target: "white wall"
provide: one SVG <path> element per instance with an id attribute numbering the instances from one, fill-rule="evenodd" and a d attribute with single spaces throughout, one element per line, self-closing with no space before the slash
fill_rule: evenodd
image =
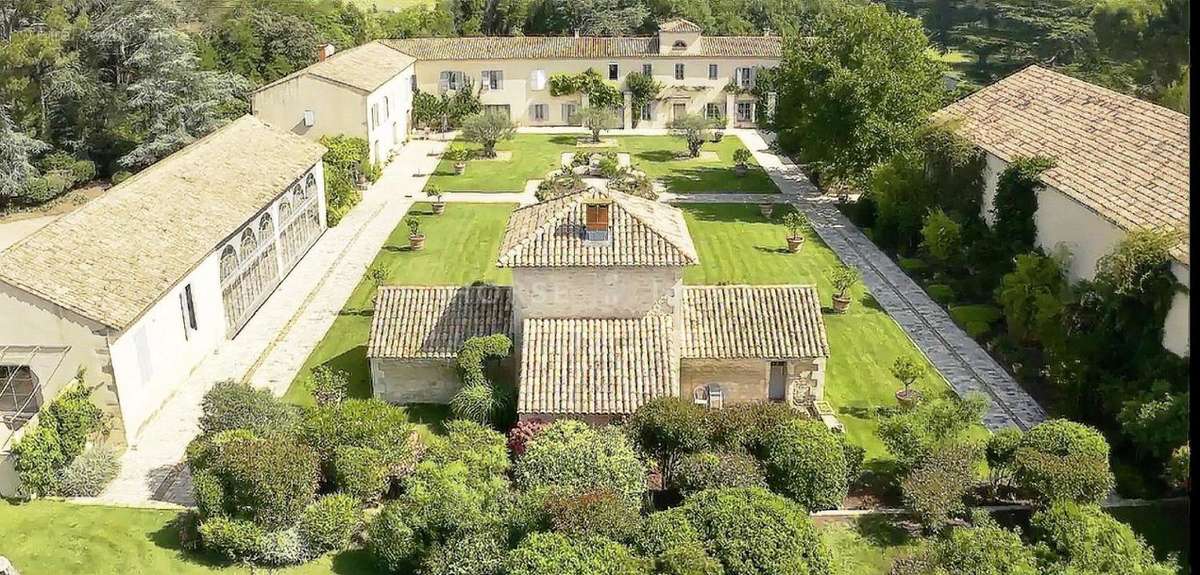
<path id="1" fill-rule="evenodd" d="M 371 156 L 372 162 L 386 162 L 392 152 L 397 152 L 405 141 L 409 127 L 408 118 L 412 104 L 412 79 L 415 69 L 411 66 L 367 96 L 365 104 Z M 380 126 L 372 126 L 371 108 L 377 105 L 380 111 Z M 377 157 L 377 149 L 382 153 Z"/>
<path id="2" fill-rule="evenodd" d="M 152 306 L 144 315 L 121 334 L 111 345 L 112 363 L 125 429 L 130 444 L 136 444 L 140 429 L 158 409 L 187 379 L 191 372 L 225 337 L 226 327 L 219 277 L 219 252 L 213 252 L 204 262 Z M 197 320 L 197 329 L 193 331 L 185 324 L 180 295 L 186 285 L 191 285 Z"/>
<path id="3" fill-rule="evenodd" d="M 1190 356 L 1190 295 L 1186 291 L 1175 294 L 1171 307 L 1166 317 L 1164 324 L 1163 347 L 1177 355 L 1183 357 Z M 1190 268 L 1175 261 L 1172 265 L 1172 271 L 1183 287 L 1190 290 Z"/>
<path id="4" fill-rule="evenodd" d="M 288 131 L 315 141 L 326 135 L 346 135 L 367 139 L 368 118 L 363 111 L 366 107 L 366 94 L 353 88 L 312 77 L 306 74 L 301 74 L 252 95 L 252 113 L 266 124 L 284 131 Z M 314 125 L 310 127 L 304 125 L 304 113 L 307 109 L 314 112 Z"/>

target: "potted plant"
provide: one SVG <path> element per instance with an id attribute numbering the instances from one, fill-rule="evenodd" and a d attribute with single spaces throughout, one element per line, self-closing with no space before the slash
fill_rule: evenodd
<path id="1" fill-rule="evenodd" d="M 788 229 L 787 244 L 789 253 L 798 253 L 803 245 L 805 239 L 803 233 L 810 225 L 807 215 L 797 210 L 793 210 L 786 214 L 783 219 L 784 226 Z"/>
<path id="2" fill-rule="evenodd" d="M 916 405 L 922 399 L 919 391 L 910 388 L 925 372 L 925 368 L 912 358 L 908 356 L 903 356 L 896 359 L 891 368 L 891 373 L 901 384 L 903 388 L 895 393 L 895 397 L 903 408 L 908 409 Z"/>
<path id="3" fill-rule="evenodd" d="M 718 143 L 722 140 L 724 136 L 724 132 L 721 130 L 715 130 L 712 134 L 712 143 Z"/>
<path id="4" fill-rule="evenodd" d="M 410 217 L 404 220 L 410 231 L 409 239 L 411 251 L 417 251 L 423 249 L 426 236 L 421 231 L 421 223 L 419 219 Z"/>
<path id="5" fill-rule="evenodd" d="M 454 171 L 456 175 L 461 175 L 465 172 L 466 166 L 466 162 L 469 156 L 468 150 L 465 147 L 455 144 L 450 146 L 443 156 L 454 163 Z"/>
<path id="6" fill-rule="evenodd" d="M 758 204 L 760 211 L 764 218 L 769 219 L 771 218 L 775 206 L 774 202 L 770 201 L 763 201 Z"/>
<path id="7" fill-rule="evenodd" d="M 425 192 L 427 197 L 433 199 L 432 208 L 433 215 L 440 215 L 444 213 L 446 205 L 443 199 L 443 193 L 441 187 L 435 184 L 430 184 L 426 187 Z"/>
<path id="8" fill-rule="evenodd" d="M 844 265 L 840 265 L 833 268 L 829 273 L 829 277 L 834 289 L 834 293 L 831 298 L 834 311 L 841 314 L 847 310 L 851 302 L 851 298 L 849 292 L 850 288 L 859 282 L 861 278 L 859 272 L 854 268 Z"/>
<path id="9" fill-rule="evenodd" d="M 734 169 L 735 175 L 740 177 L 745 176 L 748 172 L 748 163 L 751 158 L 751 154 L 749 150 L 745 148 L 740 148 L 734 151 L 733 158 L 735 164 Z"/>

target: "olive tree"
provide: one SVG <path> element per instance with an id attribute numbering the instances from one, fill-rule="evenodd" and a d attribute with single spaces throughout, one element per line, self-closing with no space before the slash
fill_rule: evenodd
<path id="1" fill-rule="evenodd" d="M 694 158 L 699 156 L 700 149 L 706 140 L 712 139 L 710 133 L 714 126 L 714 122 L 702 115 L 689 113 L 674 119 L 670 125 L 672 135 L 683 139 L 686 143 L 690 157 Z"/>
<path id="2" fill-rule="evenodd" d="M 579 112 L 579 117 L 583 126 L 591 131 L 592 139 L 592 143 L 599 143 L 601 131 L 614 128 L 616 123 L 616 115 L 611 108 L 600 106 L 588 106 Z"/>
<path id="3" fill-rule="evenodd" d="M 480 144 L 482 148 L 481 155 L 487 158 L 492 158 L 496 157 L 495 145 L 500 141 L 513 139 L 517 128 L 510 119 L 503 114 L 483 112 L 469 117 L 464 121 L 462 131 L 463 137 L 470 141 Z"/>

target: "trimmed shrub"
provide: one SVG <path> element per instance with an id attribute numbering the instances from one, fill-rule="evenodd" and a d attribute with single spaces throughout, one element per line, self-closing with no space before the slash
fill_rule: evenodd
<path id="1" fill-rule="evenodd" d="M 511 464 L 506 447 L 505 435 L 470 420 L 453 420 L 445 423 L 446 435 L 435 439 L 428 447 L 425 456 L 427 460 L 443 464 L 459 460 L 475 475 L 482 477 L 497 477 L 505 473 Z"/>
<path id="2" fill-rule="evenodd" d="M 204 518 L 215 517 L 223 517 L 228 515 L 226 505 L 224 488 L 219 478 L 205 470 L 192 472 L 193 493 L 199 515 Z"/>
<path id="3" fill-rule="evenodd" d="M 413 428 L 404 409 L 377 399 L 351 399 L 335 404 L 319 406 L 308 411 L 305 418 L 302 431 L 304 442 L 316 451 L 327 473 L 331 472 L 332 460 L 337 447 L 342 446 L 369 447 L 379 451 L 387 463 L 390 475 L 399 476 L 410 471 L 415 461 L 413 438 Z"/>
<path id="4" fill-rule="evenodd" d="M 514 470 L 515 483 L 523 490 L 554 486 L 580 491 L 610 487 L 616 490 L 632 504 L 639 504 L 646 489 L 646 469 L 624 436 L 610 429 L 594 429 L 579 421 L 563 420 L 553 423 L 527 444 L 526 454 L 518 460 Z"/>
<path id="5" fill-rule="evenodd" d="M 708 425 L 705 418 L 706 410 L 691 401 L 676 397 L 664 397 L 651 400 L 638 408 L 630 419 L 627 427 L 630 437 L 641 452 L 657 459 L 665 470 L 670 471 L 673 460 L 682 455 L 705 450 L 708 445 Z"/>
<path id="6" fill-rule="evenodd" d="M 270 566 L 281 566 L 294 565 L 306 562 L 312 558 L 312 554 L 296 529 L 285 529 L 264 534 L 261 541 L 262 547 L 254 562 Z"/>
<path id="7" fill-rule="evenodd" d="M 232 429 L 209 435 L 200 435 L 193 439 L 185 449 L 185 459 L 193 473 L 208 468 L 213 457 L 219 452 L 222 447 L 231 441 L 245 439 L 254 439 L 258 436 L 248 429 Z"/>
<path id="8" fill-rule="evenodd" d="M 832 555 L 812 523 L 807 511 L 797 503 L 759 488 L 708 490 L 689 498 L 682 508 L 685 516 L 699 534 L 699 538 L 709 555 L 718 560 L 728 575 L 759 575 L 765 573 L 807 573 L 811 575 L 830 575 L 832 571 Z"/>
<path id="9" fill-rule="evenodd" d="M 918 467 L 914 469 L 902 480 L 901 485 L 905 507 L 911 511 L 926 530 L 933 531 L 940 530 L 953 518 L 966 512 L 964 498 L 976 482 L 975 468 L 980 459 L 979 448 L 969 444 L 959 444 L 944 447 L 936 451 Z"/>
<path id="10" fill-rule="evenodd" d="M 708 555 L 702 546 L 698 542 L 694 542 L 670 548 L 657 558 L 655 572 L 662 575 L 724 575 L 724 570 L 719 562 Z"/>
<path id="11" fill-rule="evenodd" d="M 61 494 L 68 497 L 96 497 L 116 477 L 120 469 L 116 453 L 112 448 L 105 446 L 98 446 L 81 454 L 63 469 L 60 490 Z"/>
<path id="12" fill-rule="evenodd" d="M 844 456 L 846 464 L 846 475 L 848 485 L 853 485 L 861 478 L 863 463 L 865 459 L 865 449 L 858 445 L 850 442 L 844 434 L 835 434 L 842 446 Z"/>
<path id="13" fill-rule="evenodd" d="M 57 492 L 60 482 L 59 470 L 69 461 L 64 455 L 57 431 L 52 426 L 39 425 L 27 433 L 13 446 L 12 451 L 15 458 L 14 467 L 21 481 L 22 489 L 28 493 L 38 495 L 48 495 Z"/>
<path id="14" fill-rule="evenodd" d="M 407 511 L 400 503 L 388 503 L 370 523 L 368 529 L 368 546 L 377 563 L 386 571 L 394 573 L 410 573 L 415 566 L 414 561 L 418 551 L 417 535 L 407 520 Z"/>
<path id="15" fill-rule="evenodd" d="M 738 487 L 766 487 L 765 475 L 757 460 L 747 454 L 733 453 L 716 453 L 707 452 L 686 455 L 678 460 L 672 470 L 669 483 L 672 488 L 685 497 L 709 488 Z"/>
<path id="16" fill-rule="evenodd" d="M 244 510 L 257 522 L 268 529 L 290 526 L 298 519 L 305 508 L 314 498 L 319 478 L 318 460 L 311 448 L 287 439 L 236 439 L 225 444 L 215 458 L 211 467 L 212 473 L 221 480 L 226 496 L 226 500 L 231 509 Z"/>
<path id="17" fill-rule="evenodd" d="M 1003 317 L 1003 311 L 998 307 L 987 304 L 978 304 L 976 305 L 955 305 L 948 308 L 950 316 L 959 325 L 973 338 L 979 338 L 991 331 L 993 327 Z"/>
<path id="18" fill-rule="evenodd" d="M 555 533 L 533 533 L 508 554 L 505 563 L 505 572 L 509 575 L 593 575 L 599 573 L 607 575 L 649 575 L 649 566 L 647 562 L 636 557 L 625 547 L 608 539 L 597 537 L 574 539 Z"/>
<path id="19" fill-rule="evenodd" d="M 655 557 L 662 555 L 672 548 L 700 542 L 700 534 L 688 519 L 686 512 L 681 506 L 667 510 L 653 513 L 646 517 L 633 537 L 631 542 L 634 549 L 644 556 Z"/>
<path id="20" fill-rule="evenodd" d="M 80 160 L 73 162 L 70 168 L 71 176 L 75 183 L 85 183 L 94 179 L 97 173 L 97 169 L 94 162 L 87 160 Z"/>
<path id="21" fill-rule="evenodd" d="M 363 516 L 358 500 L 346 494 L 334 494 L 319 498 L 305 509 L 299 520 L 297 530 L 306 548 L 315 556 L 328 552 L 340 551 L 349 547 L 354 537 L 363 527 Z"/>
<path id="22" fill-rule="evenodd" d="M 420 574 L 425 575 L 498 575 L 502 572 L 506 551 L 505 547 L 498 537 L 485 533 L 467 533 L 460 537 L 455 537 L 432 545 L 421 563 Z"/>
<path id="23" fill-rule="evenodd" d="M 549 422 L 537 420 L 526 420 L 518 422 L 509 432 L 508 435 L 507 448 L 513 457 L 519 457 L 523 455 L 525 451 L 527 443 L 550 424 Z"/>
<path id="24" fill-rule="evenodd" d="M 336 448 L 333 460 L 333 482 L 338 491 L 368 504 L 378 501 L 388 489 L 390 480 L 388 467 L 382 454 L 378 450 L 368 447 L 340 446 Z"/>
<path id="25" fill-rule="evenodd" d="M 253 561 L 259 558 L 266 542 L 266 532 L 252 521 L 215 517 L 205 520 L 199 527 L 199 534 L 205 548 L 222 557 L 234 562 Z"/>
<path id="26" fill-rule="evenodd" d="M 349 384 L 347 371 L 335 370 L 325 365 L 321 365 L 312 370 L 309 386 L 317 405 L 325 405 L 340 402 L 345 399 Z"/>
<path id="27" fill-rule="evenodd" d="M 1103 500 L 1113 488 L 1114 480 L 1109 464 L 1109 445 L 1100 432 L 1086 425 L 1062 419 L 1041 422 L 1025 433 L 1017 447 L 1014 457 L 1014 478 L 1018 489 L 1045 505 L 1059 501 L 1073 501 L 1079 503 L 1094 503 Z"/>
<path id="28" fill-rule="evenodd" d="M 744 450 L 757 455 L 761 455 L 765 441 L 780 425 L 795 420 L 807 418 L 803 413 L 784 404 L 764 402 L 748 402 L 730 405 L 718 410 L 710 410 L 706 413 L 711 435 L 712 445 L 730 450 Z"/>
<path id="29" fill-rule="evenodd" d="M 787 495 L 812 511 L 836 508 L 846 496 L 848 490 L 846 461 L 842 443 L 835 434 L 821 422 L 809 420 L 796 420 L 788 423 L 778 428 L 767 441 L 766 456 L 767 475 L 773 490 Z"/>
<path id="30" fill-rule="evenodd" d="M 619 494 L 611 490 L 593 490 L 579 493 L 561 492 L 553 493 L 546 497 L 544 504 L 553 530 L 572 536 L 601 536 L 617 541 L 625 541 L 638 526 L 639 520 L 638 509 L 630 504 Z"/>
<path id="31" fill-rule="evenodd" d="M 944 284 L 931 284 L 926 287 L 926 291 L 931 298 L 936 302 L 943 305 L 947 305 L 955 300 L 955 292 L 951 286 Z"/>
<path id="32" fill-rule="evenodd" d="M 1151 548 L 1128 526 L 1093 505 L 1082 506 L 1071 502 L 1059 502 L 1044 510 L 1035 513 L 1031 519 L 1032 532 L 1040 547 L 1056 561 L 1051 572 L 1074 573 L 1097 573 L 1167 575 L 1179 572 L 1177 565 L 1157 562 Z"/>
<path id="33" fill-rule="evenodd" d="M 256 388 L 247 383 L 226 380 L 216 383 L 205 395 L 202 402 L 203 413 L 199 421 L 201 433 L 206 435 L 234 429 L 247 429 L 260 436 L 291 433 L 298 427 L 299 413 L 294 407 L 275 397 L 269 390 Z"/>
<path id="34" fill-rule="evenodd" d="M 991 520 L 972 527 L 954 528 L 945 537 L 934 540 L 929 550 L 922 557 L 928 570 L 913 573 L 934 572 L 947 575 L 1037 575 L 1038 571 L 1032 548 L 1023 543 L 1018 533 L 1001 528 Z"/>

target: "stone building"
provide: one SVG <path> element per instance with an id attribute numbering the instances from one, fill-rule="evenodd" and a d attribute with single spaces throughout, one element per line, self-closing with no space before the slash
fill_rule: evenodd
<path id="1" fill-rule="evenodd" d="M 761 106 L 773 106 L 773 94 L 763 103 L 753 94 L 758 69 L 776 67 L 782 56 L 782 40 L 775 36 L 704 36 L 699 26 L 683 19 L 663 23 L 656 35 L 630 37 L 477 37 L 380 40 L 326 57 L 322 50 L 318 63 L 256 90 L 252 96 L 252 112 L 270 125 L 315 139 L 327 134 L 347 134 L 367 139 L 374 161 L 383 161 L 404 139 L 412 125 L 412 92 L 416 89 L 438 96 L 469 87 L 478 91 L 485 111 L 504 114 L 523 126 L 578 126 L 577 112 L 588 104 L 585 94 L 551 94 L 550 78 L 557 74 L 579 74 L 591 68 L 624 94 L 618 125 L 662 128 L 684 113 L 703 114 L 730 127 L 753 127 Z M 623 87 L 627 75 L 634 72 L 649 74 L 664 87 L 646 106 L 634 111 L 631 96 Z"/>
<path id="2" fill-rule="evenodd" d="M 377 298 L 369 348 L 375 396 L 399 403 L 446 402 L 460 386 L 452 361 L 464 341 L 471 337 L 503 332 L 514 339 L 518 413 L 522 419 L 583 418 L 598 422 L 631 413 L 648 400 L 664 396 L 683 396 L 714 409 L 733 402 L 779 401 L 804 409 L 822 398 L 828 346 L 817 291 L 813 286 L 683 286 L 683 270 L 700 262 L 680 209 L 613 191 L 590 190 L 521 208 L 510 217 L 497 263 L 513 270 L 513 286 L 437 287 L 382 287 Z"/>
<path id="3" fill-rule="evenodd" d="M 1038 245 L 1050 253 L 1064 247 L 1071 255 L 1066 272 L 1071 280 L 1093 279 L 1097 262 L 1132 230 L 1152 228 L 1190 232 L 1190 118 L 1184 114 L 1033 65 L 942 109 L 937 116 L 959 123 L 958 132 L 986 154 L 981 216 L 990 224 L 994 221 L 992 209 L 999 176 L 1014 158 L 1040 156 L 1052 158 L 1056 164 L 1041 174 L 1035 217 Z M 1177 355 L 1190 356 L 1189 314 L 1190 260 L 1189 242 L 1185 238 L 1172 251 L 1172 271 L 1185 290 L 1176 294 L 1164 323 L 1163 346 Z"/>
<path id="4" fill-rule="evenodd" d="M 270 129 L 252 116 L 244 116 L 113 187 L 101 196 L 0 252 L 0 494 L 12 494 L 16 486 L 8 450 L 36 420 L 36 413 L 82 373 L 82 383 L 94 389 L 92 399 L 114 417 L 110 442 L 135 446 L 142 427 L 223 339 L 233 338 L 326 229 L 321 146 L 294 135 Z"/>

